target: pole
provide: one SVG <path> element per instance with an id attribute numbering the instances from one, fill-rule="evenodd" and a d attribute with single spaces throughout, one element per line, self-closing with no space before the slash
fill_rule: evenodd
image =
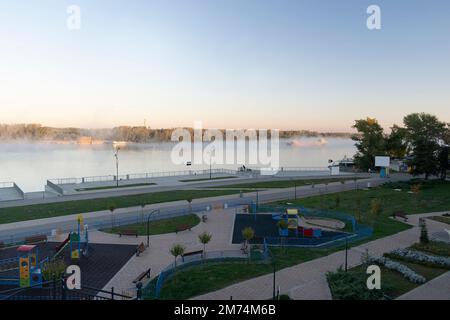
<path id="1" fill-rule="evenodd" d="M 346 235 L 345 242 L 345 272 L 347 272 L 348 268 L 348 239 Z"/>
<path id="2" fill-rule="evenodd" d="M 273 261 L 273 300 L 276 300 L 276 271 L 275 262 L 273 258 L 272 257 Z"/>
<path id="3" fill-rule="evenodd" d="M 147 248 L 149 248 L 149 225 L 150 215 L 149 213 L 147 220 Z"/>
<path id="4" fill-rule="evenodd" d="M 118 146 L 116 149 L 115 157 L 116 159 L 116 186 L 119 187 L 119 166 L 118 153 L 120 149 Z"/>
<path id="5" fill-rule="evenodd" d="M 211 181 L 212 177 L 212 167 L 211 163 L 212 157 L 212 152 L 210 152 L 209 165 L 209 178 Z"/>
<path id="6" fill-rule="evenodd" d="M 296 182 L 294 182 L 294 200 L 297 200 L 297 194 L 296 189 L 297 185 L 296 187 Z"/>

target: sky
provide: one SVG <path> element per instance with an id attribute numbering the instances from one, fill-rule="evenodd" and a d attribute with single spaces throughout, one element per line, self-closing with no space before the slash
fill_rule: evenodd
<path id="1" fill-rule="evenodd" d="M 40 123 L 47 126 L 98 128 L 124 125 L 147 125 L 154 128 L 192 126 L 200 120 L 206 128 L 255 128 L 333 131 L 349 131 L 356 118 L 375 117 L 386 128 L 401 123 L 404 115 L 414 112 L 428 112 L 436 115 L 443 121 L 450 122 L 450 0 L 370 0 L 121 0 L 64 0 L 14 1 L 0 0 L 0 123 Z M 381 8 L 381 30 L 369 30 L 366 25 L 367 7 L 373 3 Z M 80 30 L 68 30 L 68 5 L 78 5 L 81 10 Z"/>

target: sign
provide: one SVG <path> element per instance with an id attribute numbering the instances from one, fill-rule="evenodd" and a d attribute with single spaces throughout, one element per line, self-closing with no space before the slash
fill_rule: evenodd
<path id="1" fill-rule="evenodd" d="M 375 159 L 375 167 L 382 167 L 386 168 L 390 166 L 390 157 L 386 156 L 376 156 Z"/>

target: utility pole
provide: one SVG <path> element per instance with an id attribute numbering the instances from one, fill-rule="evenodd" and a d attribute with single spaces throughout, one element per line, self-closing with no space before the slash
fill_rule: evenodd
<path id="1" fill-rule="evenodd" d="M 120 148 L 121 147 L 116 147 L 115 153 L 114 155 L 116 159 L 116 187 L 119 187 L 119 160 L 118 155 Z"/>

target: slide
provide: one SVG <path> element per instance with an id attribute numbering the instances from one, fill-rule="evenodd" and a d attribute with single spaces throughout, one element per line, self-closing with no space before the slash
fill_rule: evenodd
<path id="1" fill-rule="evenodd" d="M 70 232 L 68 236 L 62 243 L 61 243 L 55 247 L 55 252 L 54 258 L 58 256 L 64 249 L 69 243 L 70 241 Z"/>

